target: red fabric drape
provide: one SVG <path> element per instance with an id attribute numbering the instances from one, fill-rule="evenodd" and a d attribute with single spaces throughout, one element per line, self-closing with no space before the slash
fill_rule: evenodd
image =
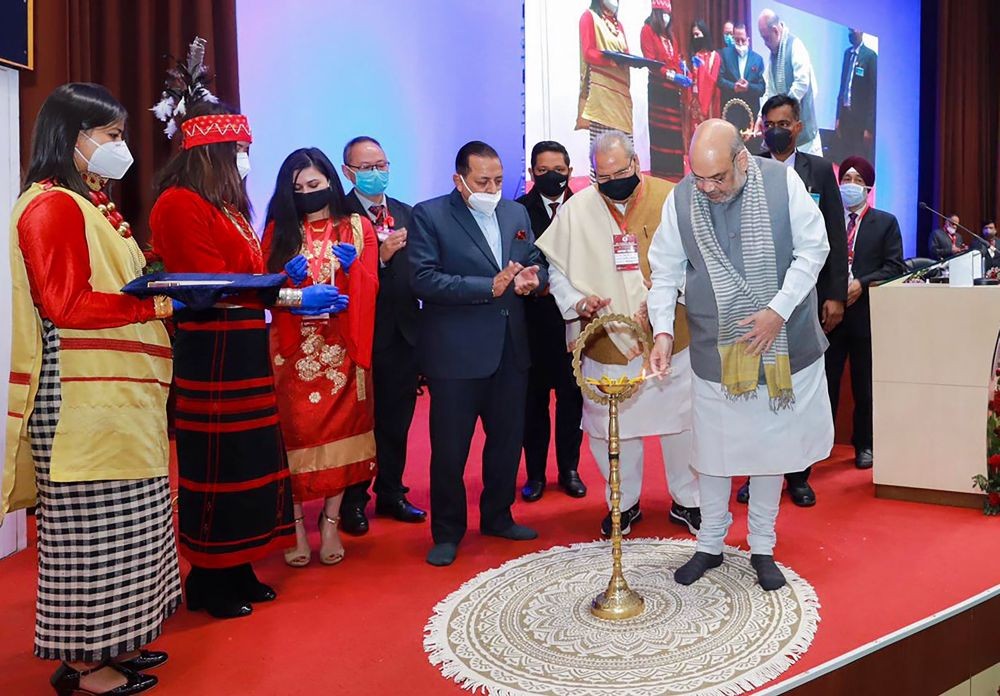
<path id="1" fill-rule="evenodd" d="M 21 73 L 20 88 L 21 170 L 25 169 L 29 160 L 31 133 L 38 110 L 49 93 L 60 84 L 73 81 L 102 83 L 123 103 L 129 113 L 127 138 L 136 163 L 112 194 L 140 241 L 148 240 L 147 220 L 154 199 L 153 176 L 172 153 L 172 145 L 162 133 L 163 126 L 148 110 L 159 98 L 165 73 L 171 63 L 166 56 L 185 57 L 189 42 L 197 35 L 208 40 L 206 61 L 215 79 L 210 88 L 225 102 L 239 106 L 236 28 L 236 0 L 34 0 L 34 31 L 36 70 Z"/>
<path id="2" fill-rule="evenodd" d="M 936 0 L 938 16 L 937 53 L 937 101 L 936 122 L 933 137 L 936 144 L 935 191 L 936 207 L 946 214 L 958 213 L 964 225 L 979 233 L 983 218 L 997 219 L 1000 214 L 1000 175 L 1000 57 L 996 50 L 996 32 L 1000 25 L 1000 4 L 995 0 Z M 923 65 L 932 65 L 925 46 Z"/>

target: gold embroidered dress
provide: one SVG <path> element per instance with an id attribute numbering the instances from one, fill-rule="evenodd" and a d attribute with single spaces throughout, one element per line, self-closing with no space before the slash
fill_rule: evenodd
<path id="1" fill-rule="evenodd" d="M 311 245 L 304 241 L 300 252 L 310 261 L 310 276 L 303 285 L 331 282 L 350 298 L 348 310 L 328 317 L 302 317 L 283 311 L 273 314 L 270 343 L 280 423 L 288 454 L 294 497 L 298 501 L 335 496 L 349 485 L 372 478 L 376 471 L 371 360 L 377 280 L 378 248 L 374 231 L 368 220 L 355 215 L 333 222 L 332 242 L 313 240 Z M 345 274 L 331 249 L 336 242 L 354 243 L 359 255 Z M 269 245 L 271 230 L 265 231 L 265 247 Z M 318 228 L 327 221 L 312 221 Z"/>

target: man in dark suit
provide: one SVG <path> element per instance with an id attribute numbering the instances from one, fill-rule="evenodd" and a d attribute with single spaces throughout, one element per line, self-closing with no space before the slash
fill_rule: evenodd
<path id="1" fill-rule="evenodd" d="M 797 139 L 803 128 L 800 116 L 798 100 L 789 95 L 778 94 L 765 101 L 761 112 L 765 141 L 770 151 L 762 156 L 771 157 L 794 168 L 823 214 L 830 250 L 825 264 L 818 277 L 816 288 L 822 327 L 828 335 L 839 325 L 844 315 L 847 297 L 848 277 L 846 234 L 842 199 L 832 165 L 823 158 L 796 150 Z M 802 508 L 816 505 L 815 493 L 808 482 L 810 472 L 808 468 L 801 472 L 786 474 L 789 495 L 794 503 Z M 749 497 L 749 488 L 746 484 L 738 491 L 737 499 L 744 503 Z"/>
<path id="2" fill-rule="evenodd" d="M 559 486 L 571 497 L 584 497 L 586 489 L 578 474 L 582 433 L 581 426 L 583 398 L 572 371 L 572 358 L 567 349 L 565 322 L 552 296 L 545 291 L 541 296 L 529 299 L 525 306 L 532 360 L 525 413 L 524 452 L 527 480 L 521 492 L 525 501 L 534 502 L 542 497 L 546 483 L 546 467 L 550 436 L 550 392 L 556 392 L 555 443 Z M 572 173 L 569 156 L 564 146 L 554 141 L 542 141 L 534 146 L 531 155 L 532 190 L 517 200 L 528 210 L 535 239 L 545 232 L 561 206 L 572 194 L 568 184 Z"/>
<path id="3" fill-rule="evenodd" d="M 409 205 L 385 195 L 389 179 L 389 163 L 381 146 L 373 137 L 361 136 L 349 141 L 343 151 L 343 173 L 355 186 L 346 199 L 348 211 L 369 217 L 376 230 L 379 243 L 379 291 L 377 296 L 373 347 L 374 425 L 378 471 L 373 488 L 376 495 L 376 513 L 405 522 L 423 522 L 427 513 L 408 502 L 405 495 L 408 490 L 402 481 L 406 457 L 408 433 L 415 409 L 418 374 L 415 352 L 418 303 L 411 290 L 406 244 L 412 209 Z M 369 531 L 365 508 L 369 498 L 367 481 L 346 488 L 341 505 L 341 529 L 349 534 L 360 535 Z"/>
<path id="4" fill-rule="evenodd" d="M 537 538 L 536 531 L 514 523 L 510 509 L 515 497 L 516 477 L 523 439 L 524 415 L 520 405 L 525 403 L 530 355 L 524 304 L 526 298 L 548 283 L 541 253 L 536 249 L 527 210 L 521 204 L 501 199 L 503 168 L 497 151 L 485 143 L 474 140 L 459 149 L 453 181 L 456 188 L 450 194 L 418 204 L 413 211 L 413 235 L 408 241 L 413 293 L 423 301 L 417 347 L 418 362 L 430 388 L 431 487 L 431 527 L 435 545 L 426 558 L 431 565 L 451 565 L 467 526 L 466 494 L 463 475 L 477 419 L 481 419 L 486 436 L 483 454 L 483 491 L 479 501 L 481 533 L 520 541 Z"/>
<path id="5" fill-rule="evenodd" d="M 1000 269 L 1000 250 L 997 246 L 997 233 L 995 221 L 991 219 L 985 219 L 982 226 L 981 233 L 982 238 L 988 243 L 983 250 L 984 268 L 984 273 L 993 269 Z"/>
<path id="6" fill-rule="evenodd" d="M 877 54 L 863 44 L 864 33 L 857 29 L 849 29 L 849 38 L 851 45 L 844 54 L 838 101 L 837 118 L 835 128 L 841 152 L 845 155 L 857 153 L 873 162 L 876 114 Z"/>
<path id="7" fill-rule="evenodd" d="M 850 358 L 851 382 L 854 404 L 852 441 L 855 448 L 855 464 L 860 469 L 872 468 L 872 356 L 869 290 L 871 286 L 905 272 L 902 241 L 898 222 L 893 215 L 868 206 L 868 194 L 875 181 L 875 172 L 871 163 L 860 157 L 848 157 L 839 167 L 842 194 L 846 210 L 847 242 L 850 273 L 847 308 L 844 321 L 828 335 L 830 345 L 825 355 L 828 386 L 834 415 L 838 405 L 841 379 L 846 359 Z"/>
<path id="8" fill-rule="evenodd" d="M 735 26 L 733 32 L 733 45 L 721 50 L 722 63 L 718 80 L 723 108 L 732 99 L 739 99 L 747 103 L 752 112 L 752 119 L 748 121 L 741 109 L 731 109 L 727 114 L 727 118 L 741 131 L 753 126 L 758 116 L 761 98 L 765 92 L 764 63 L 761 56 L 754 52 L 750 51 L 749 40 L 746 26 L 741 23 Z"/>
<path id="9" fill-rule="evenodd" d="M 933 230 L 929 243 L 931 254 L 936 260 L 943 260 L 967 251 L 968 247 L 959 231 L 960 217 L 953 212 L 945 222 L 943 229 Z"/>

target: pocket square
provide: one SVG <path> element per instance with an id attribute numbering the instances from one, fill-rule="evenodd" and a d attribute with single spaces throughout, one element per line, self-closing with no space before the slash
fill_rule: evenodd
<path id="1" fill-rule="evenodd" d="M 526 234 L 525 230 L 521 229 L 516 232 L 515 237 L 516 240 L 526 240 Z"/>

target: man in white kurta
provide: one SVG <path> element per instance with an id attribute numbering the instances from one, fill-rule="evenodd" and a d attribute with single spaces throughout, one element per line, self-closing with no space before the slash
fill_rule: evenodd
<path id="1" fill-rule="evenodd" d="M 693 465 L 699 474 L 702 520 L 695 556 L 674 574 L 677 581 L 688 585 L 722 562 L 723 543 L 732 520 L 729 505 L 732 476 L 750 475 L 751 492 L 748 539 L 759 582 L 766 591 L 779 588 L 786 581 L 772 558 L 783 473 L 798 471 L 828 456 L 833 443 L 833 428 L 822 355 L 828 345 L 817 318 L 815 283 L 829 250 L 823 217 L 795 172 L 773 161 L 750 157 L 733 125 L 717 119 L 699 125 L 691 144 L 691 173 L 675 187 L 665 203 L 661 224 L 648 253 L 653 278 L 647 306 L 656 341 L 649 364 L 669 382 L 677 291 L 685 287 L 693 378 Z M 768 294 L 760 292 L 760 279 L 773 285 Z M 731 303 L 740 303 L 740 313 L 734 315 Z"/>
<path id="2" fill-rule="evenodd" d="M 550 263 L 550 290 L 568 324 L 568 341 L 573 342 L 581 329 L 581 322 L 607 312 L 636 317 L 648 327 L 645 308 L 648 272 L 647 253 L 650 242 L 659 225 L 663 203 L 672 184 L 642 175 L 630 140 L 621 132 L 611 131 L 595 138 L 591 157 L 599 183 L 581 191 L 566 201 L 537 245 Z M 634 396 L 623 403 L 619 410 L 622 529 L 624 534 L 642 517 L 639 504 L 643 472 L 643 436 L 659 436 L 672 502 L 669 519 L 695 533 L 700 525 L 698 485 L 691 465 L 690 408 L 691 388 L 687 349 L 674 354 L 675 380 L 645 382 Z M 599 334 L 582 353 L 581 370 L 587 378 L 638 376 L 644 365 L 638 342 L 626 332 L 613 329 Z M 608 408 L 585 398 L 582 424 L 595 459 L 606 481 L 609 475 Z M 603 519 L 602 533 L 610 534 L 610 514 Z"/>

